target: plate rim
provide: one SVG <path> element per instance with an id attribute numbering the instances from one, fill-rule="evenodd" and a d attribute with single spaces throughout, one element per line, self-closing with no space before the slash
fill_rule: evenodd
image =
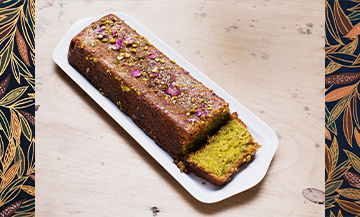
<path id="1" fill-rule="evenodd" d="M 65 35 L 53 51 L 53 59 L 57 65 L 107 113 L 142 147 L 184 188 L 195 198 L 201 202 L 206 203 L 216 203 L 247 190 L 255 186 L 263 180 L 269 168 L 278 146 L 278 139 L 275 133 L 268 125 L 215 83 L 199 70 L 186 60 L 158 37 L 139 22 L 129 15 L 121 12 L 111 12 L 105 14 L 83 18 L 75 22 L 69 29 Z M 170 162 L 170 165 L 164 161 L 166 158 L 155 156 L 159 151 L 164 152 L 161 148 L 154 143 L 145 133 L 132 122 L 130 118 L 123 114 L 116 106 L 109 107 L 105 107 L 109 102 L 114 105 L 111 101 L 101 95 L 97 89 L 90 84 L 92 88 L 88 88 L 88 85 L 81 85 L 79 81 L 87 80 L 70 65 L 67 60 L 67 56 L 63 56 L 63 50 L 68 48 L 71 39 L 84 28 L 93 22 L 108 14 L 113 14 L 125 20 L 127 24 L 133 23 L 141 27 L 141 29 L 133 28 L 140 32 L 145 32 L 152 36 L 144 35 L 157 41 L 151 41 L 154 45 L 159 44 L 165 47 L 167 51 L 161 50 L 165 55 L 169 56 L 167 52 L 171 52 L 172 59 L 179 63 L 184 63 L 195 70 L 196 74 L 210 84 L 211 87 L 216 87 L 216 93 L 227 101 L 231 105 L 230 100 L 237 104 L 242 110 L 248 114 L 259 123 L 262 124 L 262 128 L 268 131 L 267 134 L 268 139 L 272 145 L 269 153 L 266 153 L 266 163 L 256 181 L 232 193 L 220 194 L 217 192 L 222 191 L 228 186 L 223 187 L 219 190 L 207 197 L 202 194 L 201 190 L 194 188 L 187 178 L 183 179 L 178 169 L 174 163 Z M 156 147 L 148 147 L 148 145 L 141 142 L 143 135 L 139 138 L 133 135 L 139 133 L 139 129 L 147 138 L 148 141 L 149 138 Z M 114 117 L 113 112 L 117 113 L 121 113 L 122 115 Z M 81 29 L 77 32 L 73 33 L 77 28 Z M 85 25 L 81 24 L 88 21 L 90 21 Z M 131 121 L 132 123 L 123 124 L 123 123 Z M 177 172 L 173 171 L 175 165 Z M 73 70 L 66 69 L 70 66 Z M 99 100 L 99 94 L 103 98 Z M 70 72 L 75 70 L 76 74 Z M 204 82 L 197 78 L 195 78 L 201 82 Z M 117 111 L 113 111 L 115 107 Z M 258 152 L 261 152 L 262 147 Z M 185 175 L 190 178 L 189 175 Z"/>

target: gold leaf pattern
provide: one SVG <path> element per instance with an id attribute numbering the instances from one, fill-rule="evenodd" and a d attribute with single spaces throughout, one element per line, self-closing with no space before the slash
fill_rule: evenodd
<path id="1" fill-rule="evenodd" d="M 334 13 L 335 19 L 340 31 L 343 35 L 346 35 L 353 27 L 353 26 L 347 16 L 346 16 L 339 3 L 339 0 L 335 0 L 334 7 Z"/>
<path id="2" fill-rule="evenodd" d="M 3 169 L 3 173 L 5 173 L 5 172 L 9 166 L 14 157 L 16 148 L 15 144 L 12 138 L 9 141 L 7 148 L 5 152 L 5 154 L 3 158 L 2 165 Z"/>
<path id="3" fill-rule="evenodd" d="M 325 98 L 325 102 L 330 102 L 335 101 L 341 99 L 347 95 L 349 95 L 354 89 L 357 85 L 358 84 L 354 84 L 354 85 L 347 86 L 336 89 L 331 92 L 327 94 L 326 94 Z"/>
<path id="4" fill-rule="evenodd" d="M 331 159 L 332 159 L 329 148 L 328 149 L 327 145 L 325 145 L 325 167 L 327 171 L 328 174 L 331 174 L 332 170 L 332 163 Z"/>
<path id="5" fill-rule="evenodd" d="M 35 79 L 34 72 L 35 58 L 34 36 L 35 14 L 35 4 L 34 0 L 26 0 L 20 1 L 12 0 L 0 1 L 0 132 L 0 177 L 0 216 L 35 216 L 35 189 L 34 185 L 35 181 L 35 140 L 33 132 L 35 121 L 34 111 L 35 93 Z M 23 200 L 26 195 L 27 201 Z"/>
<path id="6" fill-rule="evenodd" d="M 352 186 L 358 188 L 360 188 L 360 176 L 357 175 L 351 172 L 347 171 L 344 175 L 345 180 Z"/>
<path id="7" fill-rule="evenodd" d="M 332 73 L 336 71 L 342 67 L 340 64 L 334 62 L 330 62 L 325 69 L 325 75 L 331 74 Z M 332 81 L 327 81 L 330 82 L 334 82 Z"/>
<path id="8" fill-rule="evenodd" d="M 27 185 L 23 185 L 22 187 L 22 191 L 23 190 L 27 193 L 33 196 L 35 196 L 35 188 L 32 186 Z"/>
<path id="9" fill-rule="evenodd" d="M 354 130 L 354 136 L 357 143 L 360 148 L 360 134 L 358 130 L 357 129 L 356 127 Z"/>
<path id="10" fill-rule="evenodd" d="M 341 49 L 340 48 L 339 53 L 349 54 L 353 54 L 355 51 L 358 45 L 358 38 L 355 38 L 352 42 L 348 44 Z"/>
<path id="11" fill-rule="evenodd" d="M 359 64 L 360 62 L 360 52 L 356 59 L 353 63 L 353 65 Z"/>
<path id="12" fill-rule="evenodd" d="M 338 143 L 336 137 L 334 137 L 333 141 L 330 148 L 331 162 L 332 162 L 331 167 L 331 171 L 333 171 L 336 167 L 338 161 L 339 153 L 339 148 Z"/>
<path id="13" fill-rule="evenodd" d="M 325 187 L 325 194 L 326 196 L 330 195 L 336 191 L 338 190 L 341 185 L 343 181 L 341 180 L 337 180 L 339 181 L 334 181 L 326 184 Z"/>
<path id="14" fill-rule="evenodd" d="M 329 124 L 333 123 L 337 118 L 341 115 L 350 99 L 350 96 L 348 96 L 343 98 L 335 105 L 330 113 L 329 118 Z M 0 102 L 1 104 L 1 99 Z"/>
<path id="15" fill-rule="evenodd" d="M 19 32 L 18 28 L 17 30 L 16 28 L 16 41 L 18 50 L 20 54 L 20 55 L 24 61 L 28 66 L 30 66 L 30 62 L 29 62 L 27 46 L 23 38 Z"/>
<path id="16" fill-rule="evenodd" d="M 353 126 L 351 110 L 350 104 L 348 104 L 345 109 L 345 110 L 343 114 L 343 129 L 345 137 L 350 146 L 352 147 L 353 128 Z"/>
<path id="17" fill-rule="evenodd" d="M 351 152 L 347 150 L 344 150 L 344 151 L 348 157 L 349 160 L 353 168 L 359 173 L 360 173 L 360 158 L 358 156 Z"/>
<path id="18" fill-rule="evenodd" d="M 359 34 L 360 36 L 360 23 L 359 23 L 353 27 L 344 37 L 350 38 L 354 38 L 358 36 Z"/>
<path id="19" fill-rule="evenodd" d="M 325 54 L 329 54 L 335 52 L 336 52 L 336 50 L 340 47 L 342 46 L 339 44 L 337 45 L 330 46 L 325 48 Z"/>
<path id="20" fill-rule="evenodd" d="M 2 179 L 0 187 L 0 189 L 4 189 L 14 178 L 17 173 L 17 172 L 19 168 L 20 162 L 19 162 L 15 164 L 7 171 Z"/>
<path id="21" fill-rule="evenodd" d="M 349 188 L 345 188 L 343 189 L 338 189 L 337 191 L 341 196 L 351 199 L 356 200 L 360 200 L 360 189 Z"/>
<path id="22" fill-rule="evenodd" d="M 340 206 L 341 208 L 350 213 L 355 215 L 359 215 L 360 213 L 360 206 L 352 202 L 338 199 L 337 202 Z"/>
<path id="23" fill-rule="evenodd" d="M 19 142 L 20 142 L 21 130 L 21 128 L 19 120 L 17 117 L 17 116 L 14 111 L 10 109 L 11 115 L 11 131 L 14 138 Z"/>

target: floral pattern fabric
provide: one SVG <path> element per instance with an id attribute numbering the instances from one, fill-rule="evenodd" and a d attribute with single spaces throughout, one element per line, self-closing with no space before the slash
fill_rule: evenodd
<path id="1" fill-rule="evenodd" d="M 359 43 L 360 27 L 360 0 L 350 0 L 346 1 L 334 0 L 325 0 L 325 29 L 326 33 L 325 42 L 325 122 L 325 169 L 326 173 L 325 182 L 325 209 L 326 216 L 338 217 L 347 216 L 356 216 L 360 215 L 360 128 L 359 117 L 360 113 L 358 105 L 360 104 L 359 84 L 360 82 L 360 47 Z"/>
<path id="2" fill-rule="evenodd" d="M 35 216 L 35 124 L 35 42 L 35 0 L 0 0 L 0 216 Z"/>

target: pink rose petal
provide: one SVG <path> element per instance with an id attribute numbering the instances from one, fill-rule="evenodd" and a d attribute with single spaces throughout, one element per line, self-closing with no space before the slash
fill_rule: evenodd
<path id="1" fill-rule="evenodd" d="M 102 32 L 103 30 L 103 28 L 99 28 L 98 31 L 98 32 Z"/>
<path id="2" fill-rule="evenodd" d="M 121 48 L 122 46 L 122 40 L 120 39 L 116 39 L 116 46 L 115 50 L 117 50 Z"/>
<path id="3" fill-rule="evenodd" d="M 140 100 L 144 100 L 143 99 L 142 95 L 138 95 L 138 99 Z"/>
<path id="4" fill-rule="evenodd" d="M 147 56 L 151 59 L 153 59 L 157 56 L 154 54 L 150 54 Z"/>
<path id="5" fill-rule="evenodd" d="M 175 96 L 180 92 L 176 87 L 172 87 L 170 86 L 166 91 L 166 93 L 172 95 L 170 96 Z"/>
<path id="6" fill-rule="evenodd" d="M 113 35 L 117 33 L 117 30 L 113 30 L 112 35 L 113 33 Z"/>
<path id="7" fill-rule="evenodd" d="M 184 70 L 184 74 L 186 75 L 190 73 L 189 72 Z"/>
<path id="8" fill-rule="evenodd" d="M 201 110 L 201 112 L 200 110 L 197 114 L 198 117 L 202 115 L 206 115 L 207 113 L 206 112 Z"/>
<path id="9" fill-rule="evenodd" d="M 196 122 L 196 119 L 187 119 L 187 121 L 191 123 L 192 122 Z"/>
<path id="10" fill-rule="evenodd" d="M 133 39 L 132 41 L 130 37 L 127 37 L 123 40 L 127 41 L 129 45 L 133 44 Z"/>
<path id="11" fill-rule="evenodd" d="M 141 72 L 138 70 L 134 70 L 131 72 L 131 76 L 137 77 L 141 75 Z"/>

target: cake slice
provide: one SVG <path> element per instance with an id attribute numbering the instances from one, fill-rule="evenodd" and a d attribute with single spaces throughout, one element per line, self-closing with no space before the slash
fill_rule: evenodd
<path id="1" fill-rule="evenodd" d="M 220 129 L 216 134 L 208 138 L 207 144 L 197 151 L 186 155 L 184 159 L 187 169 L 191 172 L 215 185 L 220 186 L 224 184 L 239 170 L 240 166 L 249 161 L 254 160 L 256 152 L 260 146 L 254 139 L 248 130 L 246 125 L 239 119 L 237 113 L 231 114 L 230 119 L 227 124 Z"/>

